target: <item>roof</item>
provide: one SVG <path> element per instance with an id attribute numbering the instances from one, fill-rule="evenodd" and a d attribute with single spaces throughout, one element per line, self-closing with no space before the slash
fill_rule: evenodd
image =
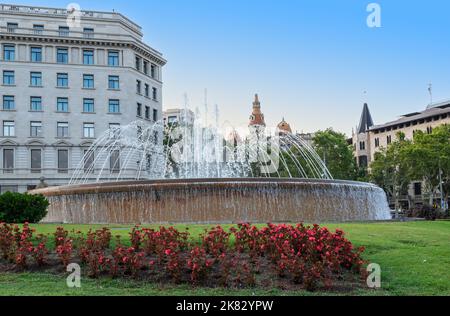
<path id="1" fill-rule="evenodd" d="M 445 107 L 449 105 L 450 104 L 450 100 L 445 100 L 447 101 L 435 102 L 437 103 L 432 103 L 429 105 L 428 105 L 427 109 L 435 108 L 440 107 Z"/>
<path id="2" fill-rule="evenodd" d="M 283 120 L 278 124 L 277 128 L 278 132 L 283 133 L 292 133 L 292 128 L 291 130 L 290 124 L 287 123 L 283 117 Z"/>
<path id="3" fill-rule="evenodd" d="M 391 127 L 419 120 L 430 118 L 441 115 L 450 113 L 450 101 L 446 101 L 448 102 L 443 102 L 431 107 L 429 107 L 424 111 L 405 115 L 394 121 L 385 124 L 379 125 L 374 126 L 370 128 L 370 131 L 373 131 Z"/>
<path id="4" fill-rule="evenodd" d="M 364 133 L 366 132 L 374 125 L 372 117 L 369 110 L 368 105 L 366 102 L 363 107 L 363 109 L 360 121 L 358 128 L 358 134 Z"/>

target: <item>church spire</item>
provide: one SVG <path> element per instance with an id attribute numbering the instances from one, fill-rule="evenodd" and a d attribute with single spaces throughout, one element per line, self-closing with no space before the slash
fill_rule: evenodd
<path id="1" fill-rule="evenodd" d="M 364 133 L 366 132 L 374 125 L 372 117 L 367 103 L 364 103 L 363 109 L 360 121 L 358 128 L 358 134 Z"/>

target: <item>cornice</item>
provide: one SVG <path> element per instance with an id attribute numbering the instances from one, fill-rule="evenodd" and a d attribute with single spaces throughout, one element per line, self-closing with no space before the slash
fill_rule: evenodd
<path id="1" fill-rule="evenodd" d="M 36 43 L 47 43 L 69 45 L 86 46 L 117 47 L 130 48 L 138 53 L 161 66 L 163 66 L 168 62 L 164 59 L 154 54 L 148 49 L 143 46 L 132 41 L 116 41 L 97 39 L 74 38 L 70 38 L 47 36 L 40 36 L 28 35 L 9 33 L 0 33 L 0 39 L 7 41 L 31 42 Z"/>

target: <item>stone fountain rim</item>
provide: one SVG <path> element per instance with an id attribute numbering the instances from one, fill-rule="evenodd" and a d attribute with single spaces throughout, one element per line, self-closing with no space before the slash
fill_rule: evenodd
<path id="1" fill-rule="evenodd" d="M 172 179 L 150 180 L 113 181 L 62 186 L 39 189 L 28 192 L 31 194 L 42 194 L 45 196 L 59 196 L 66 195 L 89 194 L 138 191 L 146 190 L 172 188 L 170 189 L 183 188 L 187 186 L 200 188 L 209 187 L 215 185 L 222 188 L 225 187 L 232 188 L 238 184 L 244 184 L 248 187 L 262 186 L 262 184 L 269 185 L 274 185 L 284 187 L 296 187 L 303 186 L 307 187 L 316 186 L 328 186 L 343 185 L 349 187 L 354 187 L 380 189 L 375 185 L 370 183 L 344 180 L 303 179 L 301 178 L 209 178 L 207 179 Z"/>

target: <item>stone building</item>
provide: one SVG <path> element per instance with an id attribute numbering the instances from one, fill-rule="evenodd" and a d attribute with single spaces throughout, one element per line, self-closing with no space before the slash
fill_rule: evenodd
<path id="1" fill-rule="evenodd" d="M 43 177 L 50 186 L 67 184 L 76 168 L 93 162 L 94 153 L 87 151 L 95 140 L 110 129 L 136 121 L 148 126 L 162 118 L 162 69 L 166 62 L 161 53 L 142 42 L 143 35 L 141 27 L 118 12 L 78 11 L 79 24 L 72 25 L 68 19 L 73 12 L 62 9 L 0 4 L 0 74 L 1 78 L 0 101 L 0 191 L 22 191 L 35 188 Z M 120 169 L 120 153 L 109 167 L 113 173 Z M 91 178 L 96 179 L 95 168 Z"/>
<path id="2" fill-rule="evenodd" d="M 375 153 L 388 146 L 397 139 L 397 134 L 400 132 L 404 134 L 407 139 L 413 139 L 414 133 L 418 130 L 431 134 L 434 128 L 444 124 L 450 124 L 450 101 L 435 103 L 431 104 L 423 111 L 406 114 L 396 120 L 375 126 L 367 104 L 364 104 L 362 113 L 359 125 L 352 135 L 352 143 L 354 147 L 354 151 L 357 162 L 360 167 L 370 167 L 370 163 L 374 160 Z M 416 181 L 410 184 L 408 196 L 402 197 L 405 203 L 419 203 L 423 200 L 422 181 Z"/>

